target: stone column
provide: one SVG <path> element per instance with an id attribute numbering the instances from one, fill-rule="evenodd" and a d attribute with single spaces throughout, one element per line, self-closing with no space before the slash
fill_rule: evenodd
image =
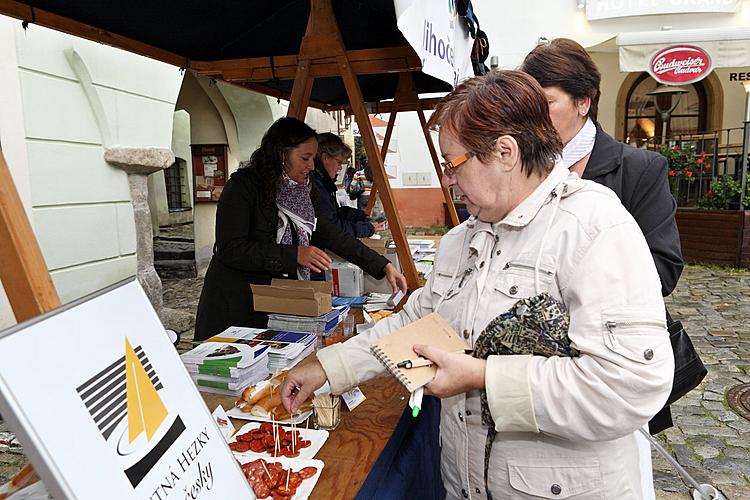
<path id="1" fill-rule="evenodd" d="M 148 198 L 147 176 L 151 174 L 167 168 L 175 162 L 175 156 L 171 150 L 164 148 L 140 148 L 114 147 L 106 150 L 104 157 L 107 162 L 122 169 L 127 172 L 134 213 L 136 233 L 137 278 L 151 302 L 157 313 L 161 310 L 163 301 L 162 292 L 162 283 L 154 268 L 153 253 L 153 235 Z"/>

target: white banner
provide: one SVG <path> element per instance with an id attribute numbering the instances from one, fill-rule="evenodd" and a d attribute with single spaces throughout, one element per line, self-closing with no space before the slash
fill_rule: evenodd
<path id="1" fill-rule="evenodd" d="M 133 281 L 15 327 L 0 335 L 0 411 L 24 444 L 24 449 L 50 492 L 56 498 L 88 498 L 165 500 L 169 498 L 204 499 L 256 498 L 168 338 L 160 321 L 137 281 Z"/>
<path id="2" fill-rule="evenodd" d="M 422 60 L 423 72 L 455 86 L 460 82 L 473 76 L 470 56 L 474 40 L 470 36 L 467 27 L 457 14 L 455 0 L 394 0 L 398 28 Z"/>
<path id="3" fill-rule="evenodd" d="M 714 13 L 735 12 L 739 4 L 739 0 L 586 0 L 586 15 L 588 20 L 594 20 L 623 17 L 662 14 L 705 13 Z"/>

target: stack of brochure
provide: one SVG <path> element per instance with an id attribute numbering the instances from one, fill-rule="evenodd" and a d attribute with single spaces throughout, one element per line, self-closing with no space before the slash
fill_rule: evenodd
<path id="1" fill-rule="evenodd" d="M 268 374 L 268 367 L 270 346 L 261 344 L 248 344 L 242 343 L 209 341 L 199 345 L 190 351 L 181 355 L 182 360 L 198 388 L 202 391 L 236 396 L 240 394 L 245 387 L 252 385 L 265 378 Z"/>
<path id="2" fill-rule="evenodd" d="M 310 317 L 285 314 L 269 314 L 269 318 L 268 327 L 275 330 L 297 332 L 311 333 L 324 336 L 329 335 L 347 315 L 349 310 L 349 305 L 342 305 L 333 308 L 329 313 L 316 317 Z"/>
<path id="3" fill-rule="evenodd" d="M 207 340 L 215 342 L 229 342 L 233 344 L 242 344 L 254 346 L 268 346 L 268 356 L 267 371 L 273 373 L 279 368 L 290 368 L 310 354 L 314 349 L 317 337 L 314 333 L 306 333 L 238 327 L 231 327 L 220 334 Z"/>

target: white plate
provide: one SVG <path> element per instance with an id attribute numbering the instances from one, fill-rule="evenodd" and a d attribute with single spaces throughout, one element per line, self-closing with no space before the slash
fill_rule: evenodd
<path id="1" fill-rule="evenodd" d="M 303 500 L 308 498 L 312 492 L 321 474 L 324 464 L 321 460 L 296 458 L 279 457 L 266 460 L 266 462 L 278 462 L 282 463 L 283 467 L 287 469 L 291 468 L 292 472 L 296 472 L 307 466 L 312 466 L 317 468 L 316 474 L 308 479 L 303 480 L 300 486 L 290 500 Z M 242 465 L 257 459 L 257 457 L 252 457 L 241 455 L 235 456 Z"/>
<path id="2" fill-rule="evenodd" d="M 306 440 L 310 440 L 312 444 L 308 447 L 299 449 L 300 455 L 295 458 L 308 459 L 312 459 L 321 448 L 329 436 L 329 432 L 325 430 L 311 429 L 303 427 L 295 427 L 300 434 L 300 438 Z M 236 436 L 240 435 L 260 427 L 261 423 L 257 422 L 252 422 L 245 425 L 234 434 L 228 441 L 228 443 L 236 442 Z M 274 460 L 281 457 L 273 457 L 271 453 L 265 452 L 260 453 L 250 451 L 242 453 L 232 452 L 236 455 L 241 456 L 250 456 L 258 458 L 263 458 L 267 460 Z M 280 426 L 286 431 L 290 431 L 293 429 L 287 426 Z"/>
<path id="3" fill-rule="evenodd" d="M 248 412 L 244 412 L 236 407 L 234 407 L 226 413 L 230 417 L 244 420 L 248 420 L 262 422 L 272 422 L 271 418 L 262 417 L 254 415 Z M 290 419 L 276 420 L 277 423 L 284 424 L 298 424 L 303 423 L 306 419 L 312 415 L 312 410 L 308 410 L 292 417 Z"/>

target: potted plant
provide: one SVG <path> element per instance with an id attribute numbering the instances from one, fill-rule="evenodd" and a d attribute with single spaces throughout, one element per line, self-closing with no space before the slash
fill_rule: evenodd
<path id="1" fill-rule="evenodd" d="M 741 198 L 741 186 L 739 181 L 729 174 L 711 180 L 708 190 L 703 194 L 704 184 L 694 182 L 698 179 L 710 177 L 713 173 L 711 164 L 706 162 L 706 152 L 697 152 L 694 145 L 683 146 L 661 146 L 658 151 L 667 158 L 669 166 L 669 175 L 671 188 L 678 205 L 676 220 L 679 230 L 683 257 L 686 263 L 713 263 L 723 265 L 750 267 L 750 210 L 738 211 Z M 745 207 L 750 207 L 750 189 L 744 193 L 742 200 Z M 685 208 L 696 204 L 698 208 Z"/>
<path id="2" fill-rule="evenodd" d="M 735 210 L 739 209 L 740 200 L 745 207 L 750 206 L 750 186 L 747 186 L 741 201 L 741 183 L 732 176 L 728 175 L 724 175 L 711 182 L 709 189 L 699 202 L 699 207 L 705 209 Z"/>

